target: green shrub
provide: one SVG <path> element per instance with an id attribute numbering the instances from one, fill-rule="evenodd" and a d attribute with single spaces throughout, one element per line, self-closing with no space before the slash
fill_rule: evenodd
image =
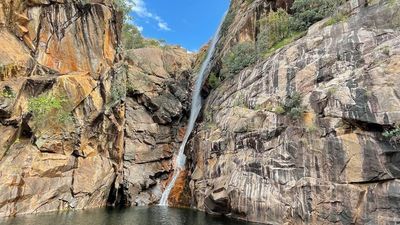
<path id="1" fill-rule="evenodd" d="M 330 26 L 338 23 L 341 22 L 348 20 L 349 16 L 349 14 L 347 13 L 341 12 L 337 12 L 339 13 L 335 13 L 331 18 L 329 18 L 327 22 L 325 22 L 324 26 Z"/>
<path id="2" fill-rule="evenodd" d="M 295 120 L 300 119 L 303 115 L 305 110 L 303 105 L 302 107 L 302 97 L 299 92 L 295 92 L 286 98 L 286 100 L 284 106 L 285 111 L 290 118 Z"/>
<path id="3" fill-rule="evenodd" d="M 15 94 L 11 88 L 7 86 L 3 88 L 2 92 L 0 92 L 0 97 L 6 98 L 8 99 L 15 98 L 16 95 Z"/>
<path id="4" fill-rule="evenodd" d="M 68 102 L 65 97 L 54 96 L 53 94 L 47 93 L 34 98 L 30 98 L 28 101 L 28 108 L 30 112 L 31 112 L 33 116 L 33 120 L 35 128 L 40 128 L 44 126 L 64 125 L 70 123 L 73 119 L 71 113 L 65 110 L 66 105 Z"/>
<path id="5" fill-rule="evenodd" d="M 396 138 L 400 138 L 400 127 L 399 127 L 383 132 L 382 136 L 383 135 L 386 138 L 390 139 L 398 137 Z"/>
<path id="6" fill-rule="evenodd" d="M 294 18 L 282 9 L 277 10 L 279 11 L 274 12 L 270 12 L 266 18 L 259 21 L 260 28 L 260 32 L 257 36 L 257 53 L 259 58 L 265 58 L 267 57 L 276 50 L 283 47 L 304 35 L 305 32 L 301 32 L 297 31 L 297 30 Z"/>
<path id="7" fill-rule="evenodd" d="M 140 48 L 144 47 L 144 39 L 141 34 L 137 27 L 131 24 L 124 24 L 122 30 L 122 42 L 124 46 L 125 49 L 133 49 Z"/>
<path id="8" fill-rule="evenodd" d="M 116 10 L 117 10 L 123 14 L 124 22 L 125 22 L 131 19 L 131 18 L 129 14 L 131 11 L 134 4 L 132 0 L 113 0 L 114 6 L 115 4 Z"/>
<path id="9" fill-rule="evenodd" d="M 295 0 L 291 9 L 294 13 L 294 17 L 299 30 L 304 30 L 306 29 L 316 22 L 323 19 L 328 16 L 332 15 L 344 1 L 342 0 Z"/>
<path id="10" fill-rule="evenodd" d="M 285 107 L 283 107 L 280 105 L 274 107 L 272 112 L 277 113 L 275 114 L 282 115 L 286 113 L 286 112 L 284 108 Z"/>
<path id="11" fill-rule="evenodd" d="M 261 20 L 261 26 L 262 26 L 266 36 L 266 41 L 268 44 L 268 48 L 272 47 L 274 44 L 282 40 L 287 37 L 288 37 L 291 32 L 290 21 L 291 21 L 290 16 L 286 11 L 280 8 L 275 12 L 273 11 L 269 13 L 265 20 Z"/>
<path id="12" fill-rule="evenodd" d="M 123 45 L 126 50 L 133 49 L 135 49 L 147 47 L 157 47 L 166 46 L 165 41 L 161 40 L 151 39 L 145 39 L 140 32 L 137 27 L 131 24 L 126 23 L 123 25 L 122 32 L 122 41 Z"/>
<path id="13" fill-rule="evenodd" d="M 220 84 L 221 83 L 219 78 L 217 77 L 215 73 L 211 73 L 209 76 L 208 81 L 209 86 L 210 84 L 211 89 L 213 89 L 217 88 Z"/>
<path id="14" fill-rule="evenodd" d="M 248 66 L 253 64 L 255 63 L 257 58 L 256 56 L 256 52 L 254 44 L 250 42 L 246 42 L 235 45 L 222 60 L 223 65 L 222 66 L 223 68 L 224 78 L 238 73 Z"/>

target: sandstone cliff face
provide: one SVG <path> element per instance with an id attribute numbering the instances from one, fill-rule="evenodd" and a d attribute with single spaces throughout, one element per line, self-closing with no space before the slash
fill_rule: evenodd
<path id="1" fill-rule="evenodd" d="M 69 209 L 78 209 L 105 206 L 110 191 L 118 174 L 122 174 L 124 107 L 120 102 L 119 96 L 113 95 L 120 80 L 124 79 L 125 73 L 117 50 L 119 43 L 119 34 L 121 19 L 111 5 L 104 1 L 90 1 L 84 4 L 79 1 L 14 1 L 5 0 L 0 3 L 0 169 L 0 216 L 7 216 L 11 215 Z M 45 94 L 55 96 L 63 96 L 62 110 L 70 115 L 69 121 L 62 125 L 52 119 L 40 121 L 28 111 L 28 104 L 32 99 Z"/>
<path id="2" fill-rule="evenodd" d="M 190 174 L 190 187 L 194 206 L 211 213 L 223 214 L 242 219 L 271 224 L 394 224 L 400 221 L 400 169 L 400 148 L 383 137 L 381 132 L 400 122 L 399 76 L 400 32 L 400 4 L 396 1 L 376 1 L 366 8 L 353 5 L 354 9 L 349 19 L 331 26 L 325 26 L 325 21 L 321 21 L 310 28 L 306 36 L 279 50 L 267 59 L 245 70 L 225 82 L 208 96 L 200 123 L 188 147 Z M 300 119 L 291 119 L 286 113 L 277 113 L 276 108 L 295 93 L 300 93 L 306 112 Z M 241 30 L 247 27 L 237 22 L 231 29 Z"/>
<path id="3" fill-rule="evenodd" d="M 157 204 L 160 199 L 167 180 L 173 169 L 172 165 L 174 152 L 178 150 L 185 132 L 185 127 L 190 109 L 193 55 L 188 54 L 184 49 L 169 46 L 161 48 L 148 48 L 131 50 L 127 52 L 127 61 L 129 65 L 127 81 L 126 118 L 125 134 L 124 175 L 121 183 L 119 200 L 117 195 L 117 203 L 127 206 Z"/>

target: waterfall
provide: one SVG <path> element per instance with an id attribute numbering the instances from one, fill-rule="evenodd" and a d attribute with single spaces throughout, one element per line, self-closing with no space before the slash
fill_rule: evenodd
<path id="1" fill-rule="evenodd" d="M 188 124 L 183 141 L 182 142 L 179 149 L 179 152 L 176 159 L 176 165 L 171 182 L 167 186 L 162 195 L 159 205 L 164 206 L 168 206 L 168 199 L 170 192 L 174 186 L 177 179 L 180 173 L 184 168 L 186 160 L 186 156 L 184 155 L 184 151 L 186 144 L 193 129 L 199 113 L 202 106 L 201 91 L 204 80 L 206 78 L 207 70 L 215 50 L 216 45 L 219 39 L 220 32 L 222 24 L 225 19 L 226 12 L 212 40 L 206 57 L 202 64 L 196 81 L 194 90 L 192 96 L 191 112 Z"/>

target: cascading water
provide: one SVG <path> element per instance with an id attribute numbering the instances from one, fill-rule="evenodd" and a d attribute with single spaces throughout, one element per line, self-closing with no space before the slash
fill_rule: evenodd
<path id="1" fill-rule="evenodd" d="M 176 158 L 176 167 L 174 171 L 172 180 L 167 186 L 162 195 L 159 205 L 164 206 L 168 206 L 168 199 L 170 192 L 174 186 L 177 179 L 180 173 L 184 168 L 186 160 L 186 156 L 184 155 L 184 151 L 186 144 L 193 129 L 199 113 L 201 109 L 202 105 L 202 100 L 200 95 L 202 86 L 207 73 L 207 69 L 215 50 L 216 45 L 219 39 L 221 27 L 225 18 L 226 14 L 225 14 L 211 42 L 206 58 L 203 62 L 201 67 L 195 84 L 195 88 L 193 93 L 192 98 L 191 112 L 188 125 L 185 134 L 184 138 L 179 149 L 179 152 Z"/>

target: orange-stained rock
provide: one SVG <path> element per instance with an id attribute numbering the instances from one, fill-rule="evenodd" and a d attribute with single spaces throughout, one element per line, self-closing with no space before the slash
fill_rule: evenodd
<path id="1" fill-rule="evenodd" d="M 178 177 L 174 186 L 171 191 L 168 199 L 169 203 L 170 206 L 183 207 L 189 207 L 191 202 L 190 200 L 191 196 L 190 190 L 188 184 L 189 180 L 187 179 L 188 175 L 188 172 L 189 171 L 185 170 L 180 172 L 179 177 Z"/>
<path id="2" fill-rule="evenodd" d="M 121 24 L 120 17 L 111 5 L 111 1 L 90 1 L 84 6 L 68 1 L 60 1 L 56 4 L 50 4 L 46 1 L 36 0 L 5 0 L 0 3 L 0 167 L 0 217 L 13 215 L 105 206 L 115 180 L 121 180 L 123 169 L 125 107 L 122 101 L 124 93 L 114 96 L 112 91 L 125 86 L 126 75 L 115 49 L 119 44 L 118 38 Z M 44 109 L 50 105 L 61 104 L 61 109 L 53 109 L 43 118 L 30 113 L 30 101 L 42 95 L 50 95 L 55 97 L 56 103 L 42 102 L 40 109 Z M 61 118 L 58 111 L 63 113 Z"/>
<path id="3" fill-rule="evenodd" d="M 0 52 L 0 81 L 8 80 L 14 77 L 25 76 L 26 70 L 31 66 L 31 62 L 32 58 L 31 58 L 29 50 L 21 44 L 21 43 L 18 39 L 5 29 L 0 28 L 0 47 L 1 45 Z"/>
<path id="4" fill-rule="evenodd" d="M 180 143 L 184 134 L 186 121 L 189 114 L 192 65 L 193 55 L 188 53 L 182 48 L 168 46 L 164 48 L 148 48 L 129 50 L 127 54 L 128 68 L 126 109 L 124 171 L 123 190 L 126 198 L 124 203 L 129 206 L 155 204 L 160 200 L 162 192 L 166 185 L 168 176 L 172 174 L 174 154 L 179 150 Z"/>

